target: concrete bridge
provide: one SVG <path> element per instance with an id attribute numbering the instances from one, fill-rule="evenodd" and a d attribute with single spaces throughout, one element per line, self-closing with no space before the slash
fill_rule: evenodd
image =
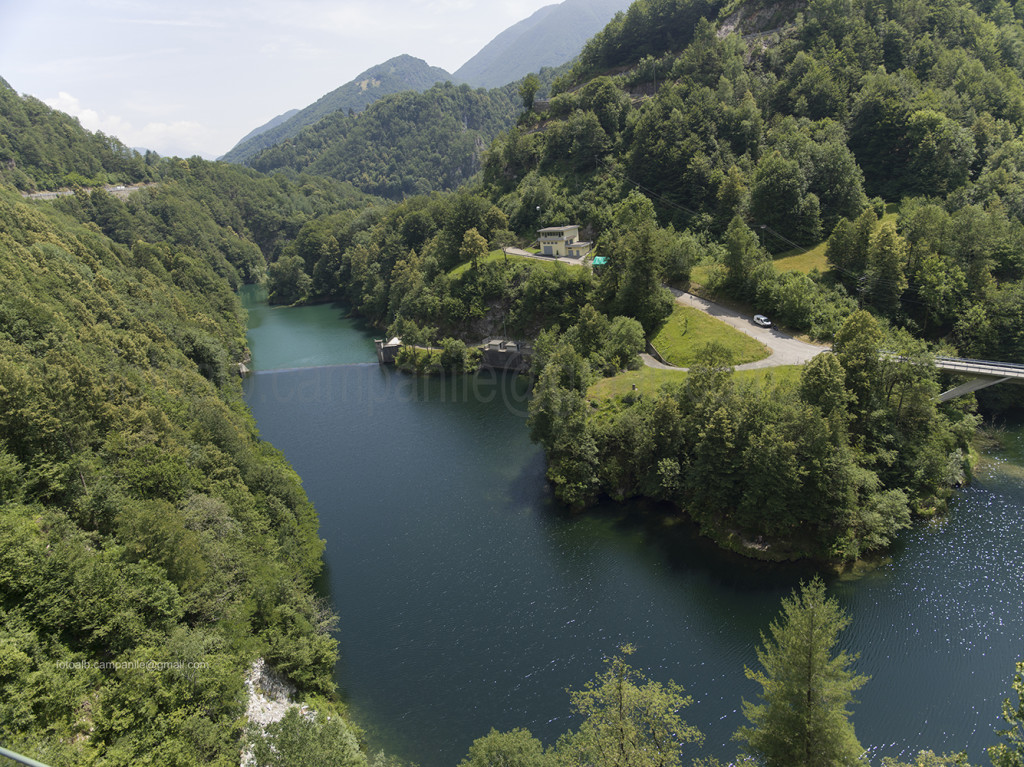
<path id="1" fill-rule="evenodd" d="M 946 402 L 966 394 L 997 384 L 1014 380 L 1024 381 L 1024 364 L 945 357 L 935 357 L 935 367 L 942 371 L 970 376 L 970 380 L 941 394 L 938 399 L 939 402 Z"/>

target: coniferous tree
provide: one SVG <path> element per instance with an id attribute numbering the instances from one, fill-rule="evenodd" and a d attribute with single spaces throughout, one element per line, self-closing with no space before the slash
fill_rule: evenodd
<path id="1" fill-rule="evenodd" d="M 868 251 L 868 289 L 872 302 L 885 312 L 891 315 L 899 308 L 899 300 L 908 286 L 905 270 L 908 259 L 909 248 L 906 240 L 897 233 L 894 225 L 890 222 L 885 222 L 872 236 Z"/>
<path id="2" fill-rule="evenodd" d="M 743 700 L 743 712 L 752 725 L 741 728 L 734 737 L 746 743 L 747 752 L 768 767 L 827 767 L 862 764 L 864 751 L 856 738 L 848 709 L 853 700 L 853 693 L 867 681 L 867 677 L 855 674 L 850 666 L 856 658 L 844 651 L 832 655 L 838 635 L 851 621 L 835 601 L 826 596 L 824 583 L 817 577 L 782 602 L 782 618 L 769 624 L 770 637 L 762 636 L 763 647 L 757 650 L 762 671 L 746 670 L 747 677 L 762 685 L 762 703 L 756 705 Z"/>
<path id="3" fill-rule="evenodd" d="M 1002 708 L 1002 717 L 1008 726 L 1004 729 L 996 730 L 1005 741 L 989 749 L 989 756 L 995 767 L 1024 767 L 1024 662 L 1016 663 L 1016 671 L 1013 681 L 1013 689 L 1017 699 L 1015 704 L 1009 699 L 1004 700 Z"/>

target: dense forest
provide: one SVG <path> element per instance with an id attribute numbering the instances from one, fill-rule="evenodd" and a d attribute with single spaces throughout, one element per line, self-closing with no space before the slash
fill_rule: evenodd
<path id="1" fill-rule="evenodd" d="M 9 187 L 0 189 L 0 642 L 0 742 L 52 764 L 238 765 L 246 701 L 244 676 L 256 658 L 264 658 L 339 721 L 332 673 L 338 652 L 331 630 L 336 619 L 311 588 L 322 565 L 316 515 L 292 469 L 278 452 L 260 440 L 242 398 L 237 364 L 246 357 L 245 318 L 233 288 L 263 276 L 265 259 L 318 214 L 368 204 L 365 196 L 328 180 L 289 181 L 195 159 L 156 161 L 148 171 L 157 183 L 123 201 L 102 191 L 82 192 L 54 203 L 28 203 Z M 3 136 L 18 152 L 18 179 L 65 178 L 75 168 L 94 174 L 116 173 L 110 158 L 133 158 L 118 142 L 81 131 L 76 122 L 27 98 L 4 115 L 24 122 Z M 74 138 L 73 149 L 41 168 L 33 166 L 25 146 L 47 150 L 61 129 Z M 307 721 L 300 731 L 326 727 Z"/>
<path id="2" fill-rule="evenodd" d="M 19 96 L 6 81 L 0 78 L 0 182 L 24 191 L 66 187 L 132 183 L 153 180 L 153 165 L 159 159 L 152 153 L 143 156 L 125 146 L 115 138 L 83 130 L 76 119 L 52 109 L 36 98 Z"/>
<path id="3" fill-rule="evenodd" d="M 267 149 L 248 161 L 251 167 L 265 172 L 286 168 L 350 181 L 366 192 L 393 199 L 438 190 L 451 190 L 468 181 L 479 169 L 482 150 L 497 134 L 514 123 L 517 103 L 513 87 L 488 91 L 443 82 L 421 94 L 410 91 L 382 98 L 357 116 L 335 111 L 292 138 Z"/>

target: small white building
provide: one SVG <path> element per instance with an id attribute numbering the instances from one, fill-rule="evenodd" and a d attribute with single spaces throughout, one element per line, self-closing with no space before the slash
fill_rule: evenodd
<path id="1" fill-rule="evenodd" d="M 579 225 L 569 225 L 558 227 L 547 227 L 539 230 L 539 246 L 543 255 L 555 257 L 561 257 L 582 258 L 591 252 L 592 242 L 579 240 Z"/>

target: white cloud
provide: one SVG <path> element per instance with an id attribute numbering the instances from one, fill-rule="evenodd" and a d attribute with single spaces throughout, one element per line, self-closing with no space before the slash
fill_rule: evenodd
<path id="1" fill-rule="evenodd" d="M 317 62 L 329 59 L 331 51 L 319 46 L 314 45 L 305 40 L 289 35 L 270 40 L 259 47 L 260 54 L 267 56 L 286 56 L 292 60 Z"/>
<path id="2" fill-rule="evenodd" d="M 453 72 L 501 30 L 554 0 L 197 0 L 177 0 L 170 4 L 153 0 L 0 0 L 0 74 L 21 92 L 43 97 L 59 93 L 47 103 L 78 117 L 85 127 L 114 135 L 130 146 L 146 146 L 164 154 L 218 156 L 270 115 L 305 106 L 374 65 L 405 52 Z M 5 10 L 9 3 L 18 13 Z"/>
<path id="3" fill-rule="evenodd" d="M 57 97 L 44 100 L 47 105 L 78 118 L 83 127 L 91 131 L 99 131 L 116 137 L 128 146 L 153 149 L 165 155 L 189 156 L 203 152 L 203 148 L 210 143 L 210 132 L 201 124 L 195 121 L 181 120 L 166 122 L 152 121 L 137 127 L 130 121 L 116 115 L 104 114 L 83 106 L 77 97 L 61 91 Z"/>
<path id="4" fill-rule="evenodd" d="M 223 23 L 200 20 L 166 19 L 159 19 L 155 18 L 149 19 L 137 18 L 139 19 L 122 19 L 116 20 L 120 23 L 137 25 L 175 27 L 214 29 L 221 29 L 227 26 Z"/>

